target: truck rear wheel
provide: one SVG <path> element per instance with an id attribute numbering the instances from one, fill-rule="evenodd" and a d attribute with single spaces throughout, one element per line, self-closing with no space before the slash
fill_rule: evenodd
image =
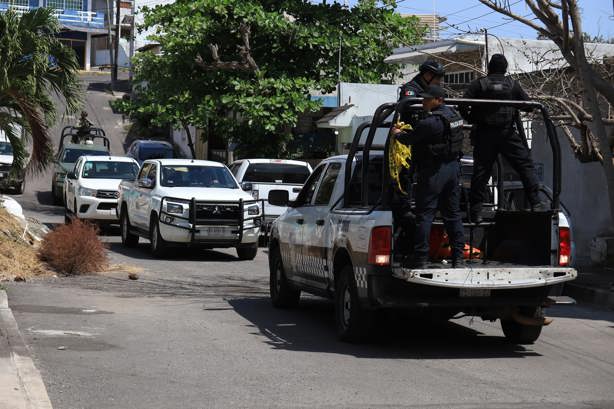
<path id="1" fill-rule="evenodd" d="M 254 245 L 253 245 L 238 247 L 236 249 L 238 257 L 241 260 L 252 260 L 256 257 L 258 249 L 258 243 L 254 243 Z"/>
<path id="2" fill-rule="evenodd" d="M 120 218 L 121 236 L 122 244 L 128 247 L 137 247 L 139 240 L 139 236 L 134 234 L 130 232 L 130 224 L 127 212 L 127 209 L 123 208 L 120 214 Z"/>
<path id="3" fill-rule="evenodd" d="M 150 225 L 150 250 L 152 255 L 157 258 L 163 257 L 166 253 L 166 244 L 161 236 L 159 228 L 159 223 L 157 217 L 154 215 L 152 215 Z"/>
<path id="4" fill-rule="evenodd" d="M 273 306 L 277 308 L 287 308 L 296 307 L 300 300 L 300 290 L 295 289 L 290 286 L 286 278 L 279 249 L 275 247 L 271 249 L 269 257 L 270 281 L 270 295 Z"/>
<path id="5" fill-rule="evenodd" d="M 357 342 L 365 340 L 369 334 L 373 324 L 374 312 L 363 308 L 360 304 L 357 288 L 354 278 L 352 266 L 345 266 L 341 271 L 335 285 L 335 318 L 338 338 L 343 341 L 350 342 Z"/>
<path id="6" fill-rule="evenodd" d="M 526 344 L 533 344 L 540 336 L 543 326 L 539 325 L 536 326 L 520 324 L 512 319 L 501 319 L 501 324 L 505 337 L 511 342 L 515 344 L 525 345 Z M 519 309 L 520 313 L 528 317 L 541 318 L 543 317 L 543 311 L 541 307 L 524 307 Z"/>

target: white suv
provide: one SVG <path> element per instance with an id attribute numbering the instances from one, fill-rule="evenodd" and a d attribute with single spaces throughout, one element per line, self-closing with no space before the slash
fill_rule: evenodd
<path id="1" fill-rule="evenodd" d="M 73 171 L 69 173 L 64 182 L 64 190 L 66 199 L 65 216 L 66 222 L 70 222 L 71 218 L 86 219 L 97 222 L 110 223 L 118 222 L 117 204 L 119 195 L 119 185 L 122 180 L 134 180 L 138 174 L 139 166 L 137 162 L 131 158 L 115 156 L 82 156 L 76 163 Z"/>

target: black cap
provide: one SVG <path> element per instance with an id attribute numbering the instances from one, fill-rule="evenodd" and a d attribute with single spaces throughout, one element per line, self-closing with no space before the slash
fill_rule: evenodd
<path id="1" fill-rule="evenodd" d="M 434 85 L 430 85 L 425 91 L 420 94 L 421 97 L 426 98 L 445 98 L 446 94 L 444 90 L 440 86 Z"/>
<path id="2" fill-rule="evenodd" d="M 422 74 L 426 72 L 430 72 L 434 74 L 435 76 L 440 77 L 444 76 L 445 72 L 445 70 L 442 64 L 436 61 L 431 59 L 426 61 L 419 66 L 419 72 Z"/>
<path id="3" fill-rule="evenodd" d="M 508 62 L 506 58 L 503 54 L 493 54 L 489 62 L 488 67 L 488 72 L 491 73 L 505 74 L 507 70 L 508 66 Z"/>

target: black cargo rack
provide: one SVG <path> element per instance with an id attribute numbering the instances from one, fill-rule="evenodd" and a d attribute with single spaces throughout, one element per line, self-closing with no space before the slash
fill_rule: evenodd
<path id="1" fill-rule="evenodd" d="M 159 216 L 159 222 L 171 226 L 187 230 L 191 233 L 191 243 L 208 243 L 239 244 L 242 242 L 244 231 L 253 228 L 260 228 L 264 220 L 264 200 L 262 199 L 231 201 L 225 201 L 186 199 L 165 196 L 161 198 L 160 203 Z M 223 207 L 238 206 L 237 218 L 227 219 L 210 219 L 207 224 L 201 224 L 197 225 L 197 206 L 214 206 Z M 199 230 L 199 227 L 212 227 L 215 226 L 222 226 L 237 227 L 236 233 L 239 237 L 226 240 L 196 240 L 196 234 Z M 163 211 L 165 201 L 172 201 L 189 204 L 188 218 L 174 214 Z M 259 215 L 249 216 L 244 216 L 248 206 L 253 204 L 258 204 L 260 209 Z M 164 216 L 168 216 L 186 221 L 191 225 L 188 227 L 166 222 Z M 253 221 L 253 227 L 245 227 L 247 221 Z"/>
<path id="2" fill-rule="evenodd" d="M 71 126 L 67 126 L 62 129 L 59 147 L 60 150 L 64 146 L 65 140 L 68 136 L 72 142 L 74 137 L 84 138 L 94 141 L 98 139 L 102 140 L 103 145 L 110 151 L 110 142 L 104 130 L 100 128 L 94 128 L 96 127 L 89 128 L 89 132 L 87 135 L 83 136 L 78 135 L 79 127 Z M 82 139 L 77 143 L 83 143 Z"/>
<path id="3" fill-rule="evenodd" d="M 368 172 L 368 164 L 371 150 L 377 151 L 382 150 L 380 146 L 373 146 L 374 139 L 377 129 L 390 129 L 397 120 L 401 112 L 408 108 L 412 110 L 421 110 L 422 98 L 407 98 L 399 102 L 382 104 L 376 109 L 371 122 L 365 122 L 358 127 L 348 153 L 345 171 L 345 187 L 344 198 L 350 198 L 350 184 L 352 176 L 352 165 L 358 154 L 362 151 L 362 205 L 368 208 L 368 192 L 366 187 Z M 553 157 L 553 171 L 551 209 L 558 210 L 560 206 L 561 180 L 561 150 L 555 127 L 545 106 L 539 102 L 531 101 L 464 99 L 446 98 L 446 104 L 453 107 L 488 105 L 507 106 L 522 109 L 528 108 L 539 111 L 542 116 Z M 389 205 L 391 198 L 391 183 L 382 183 L 381 205 Z M 387 137 L 384 149 L 383 174 L 385 179 L 389 179 L 388 154 L 390 137 Z M 361 144 L 362 134 L 367 128 L 369 129 L 365 142 Z M 498 189 L 499 203 L 503 203 L 503 189 Z M 497 162 L 498 174 L 502 165 Z M 498 177 L 498 183 L 503 183 L 502 178 Z M 392 121 L 386 121 L 392 115 Z"/>

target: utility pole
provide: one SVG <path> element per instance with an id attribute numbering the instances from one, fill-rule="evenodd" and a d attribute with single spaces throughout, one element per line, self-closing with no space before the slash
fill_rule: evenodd
<path id="1" fill-rule="evenodd" d="M 121 35 L 120 16 L 120 12 L 121 0 L 116 0 L 116 19 L 115 23 L 116 27 L 115 39 L 114 48 L 114 61 L 112 75 L 114 85 L 118 79 L 118 72 L 119 44 Z"/>
<path id="2" fill-rule="evenodd" d="M 489 53 L 488 46 L 488 33 L 487 29 L 483 29 L 485 37 L 485 67 L 486 73 L 488 70 Z"/>
<path id="3" fill-rule="evenodd" d="M 109 63 L 111 67 L 111 82 L 112 80 L 111 88 L 114 89 L 115 87 L 115 79 L 113 76 L 114 57 L 113 48 L 114 41 L 113 43 L 112 26 L 112 10 L 110 0 L 106 0 L 107 12 L 107 19 L 108 37 L 109 59 Z"/>
<path id="4" fill-rule="evenodd" d="M 131 9 L 131 35 L 130 40 L 129 63 L 129 80 L 132 81 L 133 77 L 133 64 L 132 60 L 134 56 L 135 50 L 135 1 L 137 0 L 132 0 Z"/>

